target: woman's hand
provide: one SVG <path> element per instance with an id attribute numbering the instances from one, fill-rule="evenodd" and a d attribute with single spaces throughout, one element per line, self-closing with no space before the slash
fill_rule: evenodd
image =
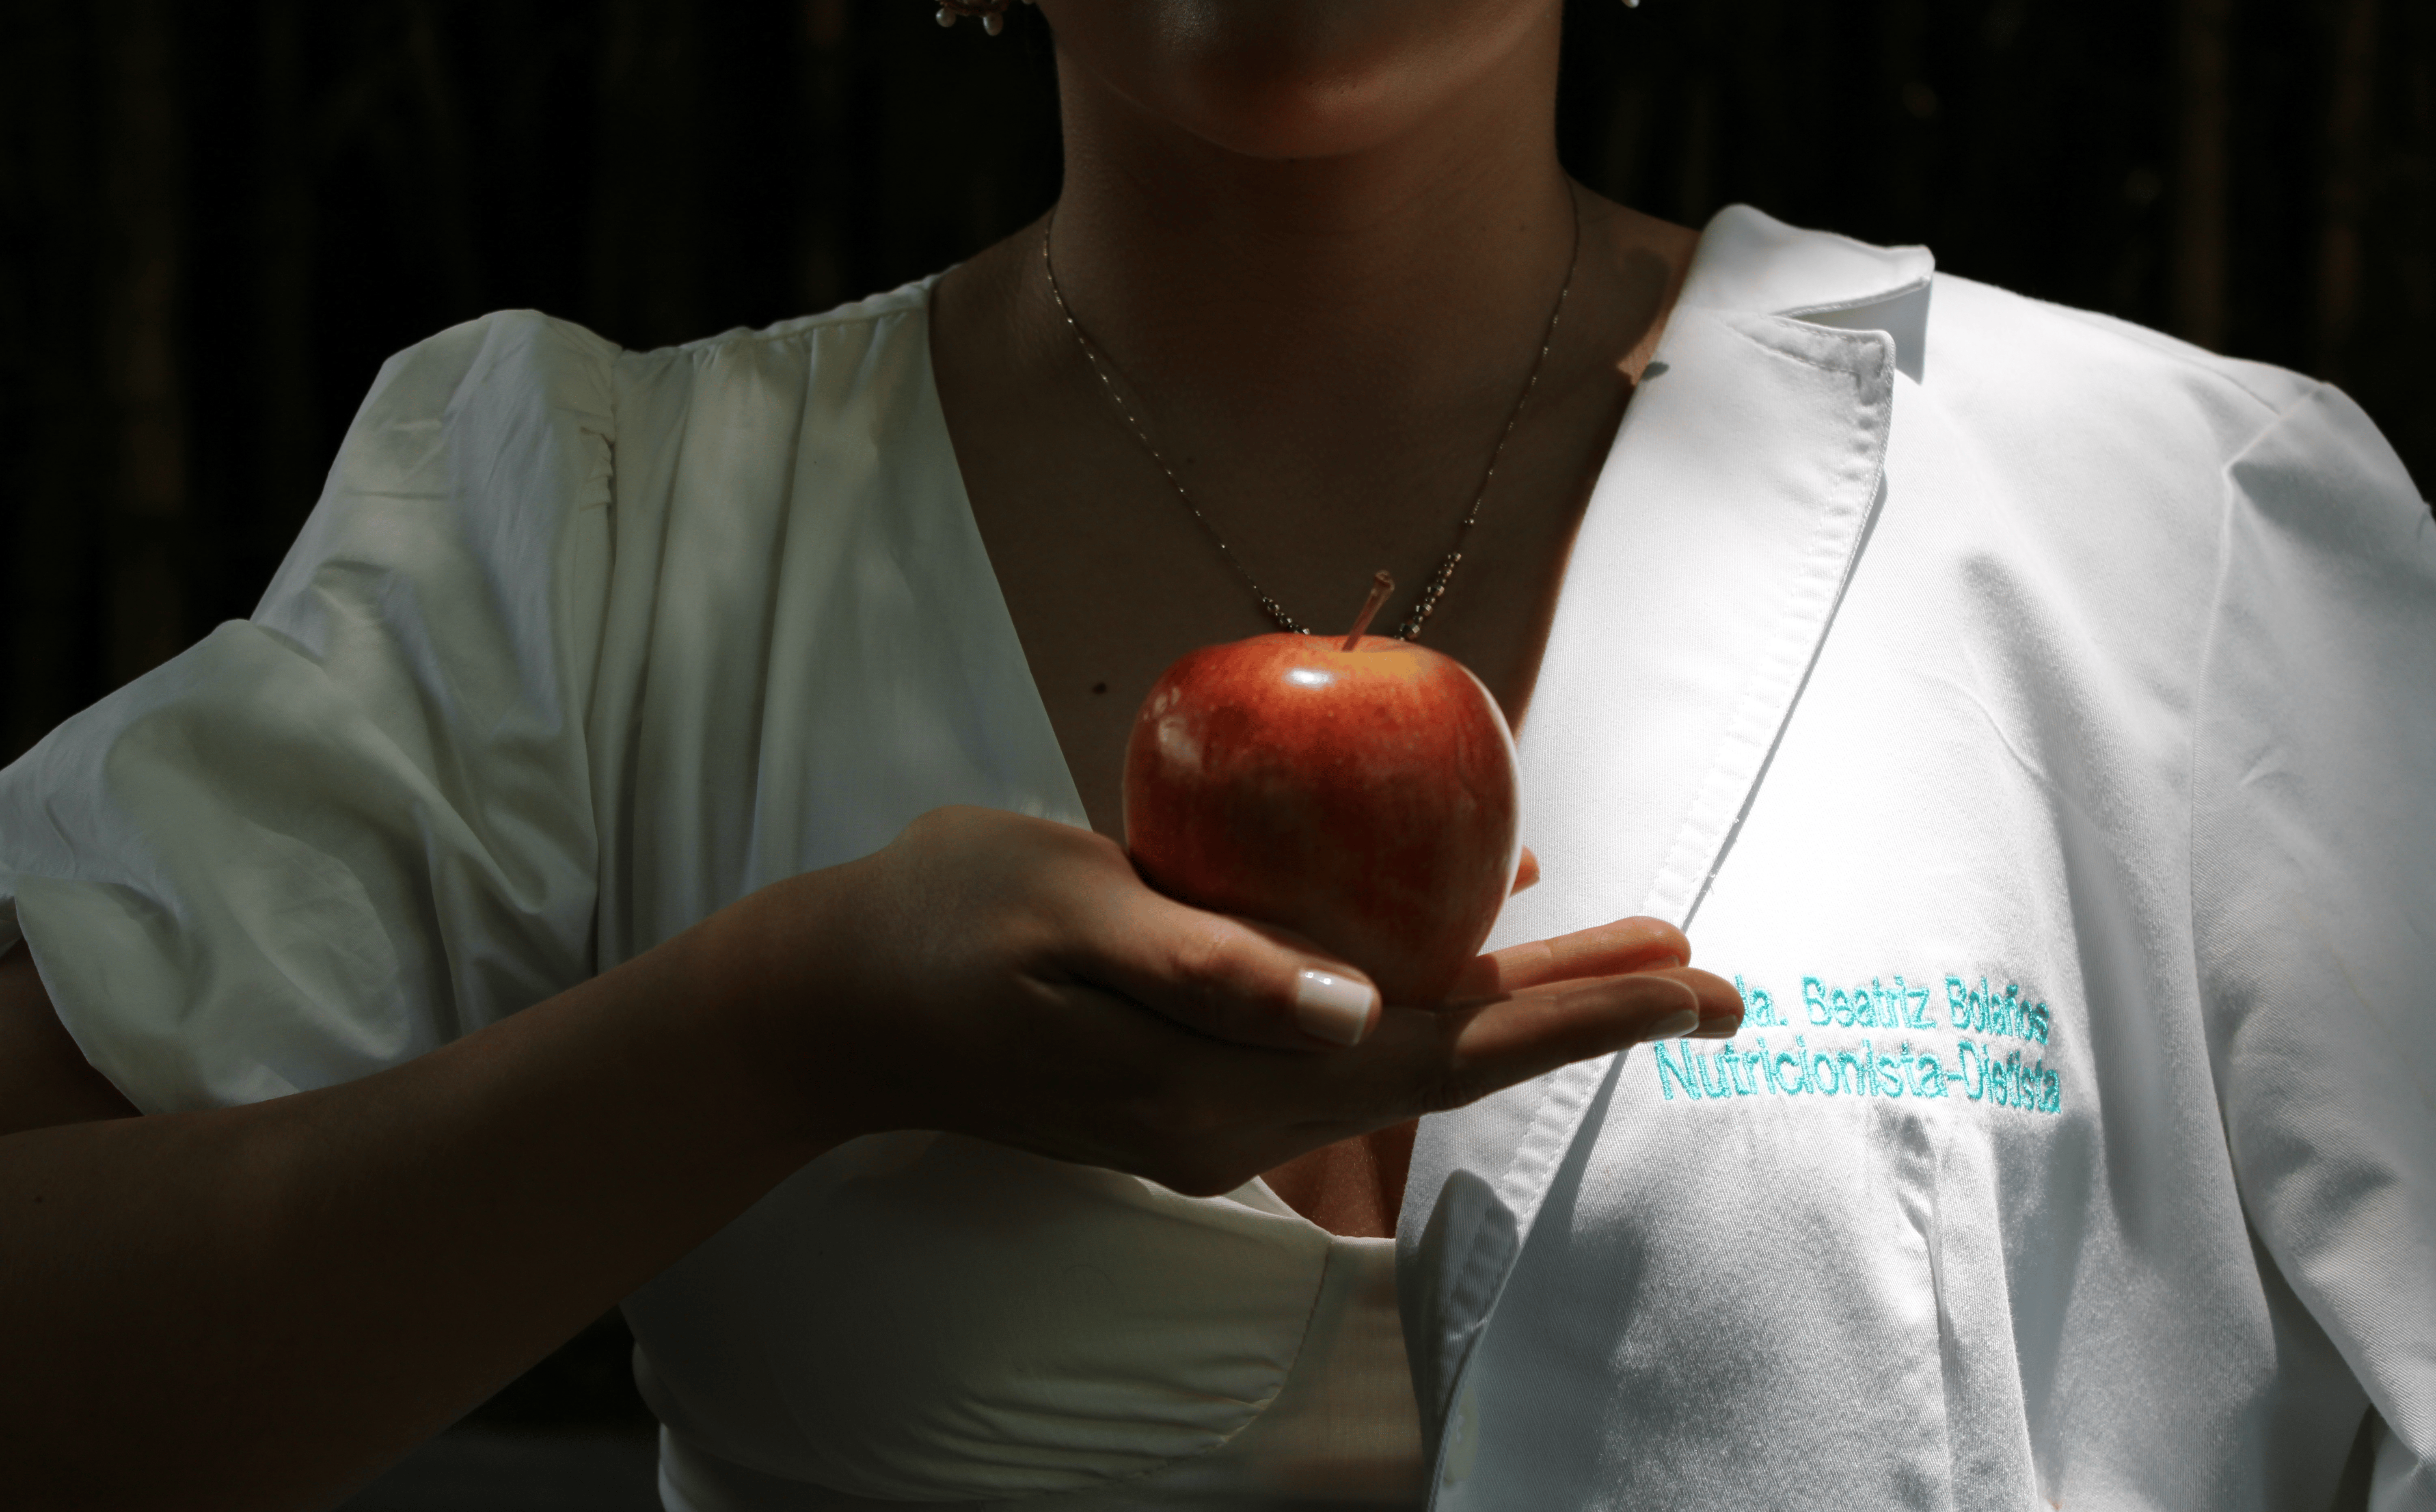
<path id="1" fill-rule="evenodd" d="M 516 1373 L 844 1138 L 892 1128 L 940 1127 L 1144 1174 L 1190 1193 L 1222 1192 L 1303 1151 L 1467 1100 L 1575 1058 L 1740 1014 L 1731 986 L 1684 967 L 1681 935 L 1646 920 L 1483 958 L 1453 1007 L 1366 1011 L 1362 1043 L 1340 1049 L 1296 1027 L 1301 970 L 1359 978 L 1291 936 L 1189 909 L 1148 891 L 1112 843 L 1064 826 L 969 808 L 929 814 L 878 855 L 767 888 L 621 965 L 440 1049 L 358 1081 L 239 1106 L 137 1117 L 68 1073 L 79 1060 L 27 959 L 0 959 L 0 1043 L 41 1051 L 1 1061 L 0 1167 L 0 1435 L 17 1504 L 253 1508 L 325 1504 Z"/>
<path id="2" fill-rule="evenodd" d="M 830 1134 L 927 1126 L 977 1135 L 1061 1158 L 1129 1170 L 1188 1193 L 1224 1192 L 1306 1150 L 1464 1103 L 1575 1060 L 1670 1034 L 1731 1033 L 1742 1008 L 1731 984 L 1687 966 L 1688 944 L 1671 926 L 1641 918 L 1481 958 L 1450 1006 L 1380 1006 L 1362 975 L 1289 932 L 1194 910 L 1147 889 L 1115 843 L 1085 830 L 990 810 L 948 808 L 918 818 L 891 846 L 863 860 L 780 884 L 737 906 L 734 938 L 752 965 L 754 1029 L 774 1067 L 794 1067 L 830 1101 L 840 1095 L 839 1065 L 856 1068 L 846 1103 L 807 1111 Z M 1308 972 L 1355 985 L 1364 1034 L 1350 1049 L 1313 1033 Z"/>

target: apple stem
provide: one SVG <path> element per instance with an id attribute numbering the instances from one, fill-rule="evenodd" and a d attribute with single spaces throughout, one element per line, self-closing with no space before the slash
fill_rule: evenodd
<path id="1" fill-rule="evenodd" d="M 1372 585 L 1354 624 L 1342 642 L 1341 650 L 1348 652 L 1354 650 L 1363 634 L 1395 588 L 1394 581 L 1387 570 L 1382 569 L 1374 574 Z"/>

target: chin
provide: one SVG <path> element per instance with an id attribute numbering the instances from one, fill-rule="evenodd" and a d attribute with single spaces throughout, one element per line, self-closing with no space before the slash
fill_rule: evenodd
<path id="1" fill-rule="evenodd" d="M 1083 70 L 1093 82 L 1144 113 L 1231 152 L 1269 159 L 1325 157 L 1359 151 L 1406 132 L 1488 76 L 1530 58 L 1534 42 L 1543 43 L 1546 67 L 1554 68 L 1559 0 L 1038 0 L 1057 37 L 1062 68 Z"/>

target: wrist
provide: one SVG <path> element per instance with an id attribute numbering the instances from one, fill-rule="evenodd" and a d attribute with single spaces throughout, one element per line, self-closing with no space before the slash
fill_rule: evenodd
<path id="1" fill-rule="evenodd" d="M 886 1125 L 874 1104 L 875 1080 L 846 1028 L 847 945 L 857 931 L 846 913 L 856 892 L 833 868 L 773 883 L 719 912 L 672 942 L 686 950 L 680 968 L 695 986 L 693 1013 L 732 1067 L 740 1094 L 751 1098 L 779 1137 L 815 1153 Z"/>

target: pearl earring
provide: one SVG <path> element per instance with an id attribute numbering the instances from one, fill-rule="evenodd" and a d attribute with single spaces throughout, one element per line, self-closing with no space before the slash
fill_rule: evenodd
<path id="1" fill-rule="evenodd" d="M 972 16 L 980 20 L 986 34 L 995 37 L 1003 31 L 1004 15 L 1009 0 L 940 0 L 935 19 L 942 27 L 951 26 L 960 16 Z M 1033 4 L 1035 0 L 1023 0 L 1027 4 Z"/>

